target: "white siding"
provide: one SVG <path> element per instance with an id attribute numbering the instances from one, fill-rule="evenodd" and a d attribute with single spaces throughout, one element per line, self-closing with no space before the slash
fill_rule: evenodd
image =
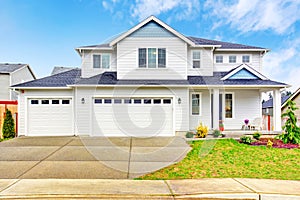
<path id="1" fill-rule="evenodd" d="M 188 89 L 184 88 L 181 89 L 177 88 L 120 88 L 116 89 L 110 88 L 103 88 L 93 89 L 83 88 L 79 88 L 75 91 L 77 98 L 75 109 L 75 125 L 77 135 L 88 135 L 92 132 L 91 128 L 92 124 L 91 123 L 93 114 L 92 111 L 92 101 L 93 97 L 104 97 L 102 96 L 111 97 L 131 97 L 135 96 L 144 97 L 154 97 L 173 96 L 174 98 L 175 111 L 174 114 L 175 119 L 174 120 L 175 131 L 180 131 L 188 129 L 188 109 L 187 105 L 188 99 Z M 82 98 L 85 98 L 85 104 L 80 103 Z M 178 104 L 178 98 L 181 98 L 181 104 Z"/>
<path id="2" fill-rule="evenodd" d="M 83 54 L 82 55 L 82 77 L 85 78 L 91 77 L 102 73 L 106 71 L 115 71 L 117 70 L 116 65 L 116 50 L 111 51 L 107 50 L 92 50 L 94 51 L 88 50 L 84 50 Z M 97 69 L 93 68 L 93 54 L 102 54 L 100 53 L 109 54 L 111 55 L 110 60 L 110 68 L 108 69 Z"/>
<path id="3" fill-rule="evenodd" d="M 118 75 L 118 79 L 187 79 L 187 44 L 180 39 L 172 37 L 173 38 L 126 38 L 117 44 L 117 53 L 118 57 L 117 61 Z M 138 48 L 166 48 L 166 68 L 162 69 L 144 69 L 138 68 Z"/>
<path id="4" fill-rule="evenodd" d="M 189 48 L 188 53 L 188 65 L 187 67 L 188 71 L 188 75 L 193 76 L 212 76 L 213 74 L 213 54 L 211 49 L 209 48 L 197 48 L 199 49 L 193 48 Z M 201 56 L 200 61 L 200 68 L 198 69 L 194 69 L 193 66 L 192 54 L 193 50 L 200 50 L 201 54 L 199 55 Z"/>
<path id="5" fill-rule="evenodd" d="M 214 71 L 229 71 L 234 68 L 241 64 L 242 64 L 242 56 L 245 55 L 249 55 L 250 57 L 250 63 L 246 63 L 248 64 L 253 68 L 258 71 L 261 72 L 262 68 L 262 57 L 261 57 L 259 52 L 219 52 L 219 51 L 214 53 L 214 62 L 213 60 L 214 66 Z M 215 56 L 218 55 L 223 55 L 223 63 L 215 63 Z M 229 63 L 229 56 L 231 55 L 236 55 L 237 57 L 236 63 Z"/>
<path id="6" fill-rule="evenodd" d="M 29 81 L 34 80 L 34 78 L 28 67 L 25 67 L 12 73 L 11 74 L 11 85 L 13 85 Z"/>
<path id="7" fill-rule="evenodd" d="M 225 130 L 228 129 L 241 129 L 245 119 L 249 119 L 251 121 L 255 118 L 261 117 L 261 112 L 260 108 L 261 108 L 260 94 L 259 90 L 250 90 L 244 89 L 246 90 L 235 90 L 227 91 L 226 89 L 226 92 L 232 92 L 234 95 L 234 110 L 233 114 L 234 114 L 233 119 L 225 119 L 224 122 L 224 126 Z"/>
<path id="8" fill-rule="evenodd" d="M 19 101 L 18 112 L 18 120 L 19 118 L 18 125 L 18 129 L 19 135 L 26 135 L 26 126 L 27 121 L 26 121 L 28 116 L 27 109 L 27 98 L 34 97 L 68 97 L 73 96 L 73 90 L 25 90 L 24 93 L 20 93 L 18 100 Z"/>
<path id="9" fill-rule="evenodd" d="M 10 79 L 10 75 L 6 74 L 0 74 L 0 100 L 9 100 L 10 98 L 9 87 Z"/>
<path id="10" fill-rule="evenodd" d="M 190 90 L 190 94 L 193 93 L 200 93 L 201 95 L 201 103 L 200 107 L 201 111 L 201 115 L 197 116 L 198 115 L 192 115 L 191 112 L 191 100 L 190 98 L 187 106 L 189 107 L 189 129 L 194 131 L 201 121 L 202 123 L 210 128 L 211 126 L 211 109 L 210 98 L 210 94 L 209 90 Z"/>

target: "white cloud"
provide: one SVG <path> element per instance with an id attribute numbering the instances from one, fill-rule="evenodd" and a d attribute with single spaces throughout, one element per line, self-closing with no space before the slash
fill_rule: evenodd
<path id="1" fill-rule="evenodd" d="M 140 20 L 144 19 L 149 16 L 152 15 L 156 15 L 156 16 L 163 13 L 170 12 L 171 18 L 174 18 L 178 20 L 184 20 L 189 19 L 194 17 L 196 13 L 198 13 L 200 9 L 200 5 L 199 0 L 155 0 L 157 1 L 149 0 L 136 0 L 135 4 L 131 6 L 132 13 L 132 17 L 136 18 L 136 17 Z"/>
<path id="2" fill-rule="evenodd" d="M 225 24 L 228 24 L 242 32 L 265 30 L 272 30 L 280 34 L 284 33 L 290 30 L 296 22 L 300 20 L 300 15 L 298 14 L 300 9 L 300 0 L 263 0 L 265 1 L 257 0 L 244 0 L 230 1 L 220 0 L 216 1 L 212 0 L 207 0 L 205 4 L 205 8 L 211 9 L 212 16 L 217 18 L 218 20 L 214 25 L 214 27 L 218 27 Z"/>

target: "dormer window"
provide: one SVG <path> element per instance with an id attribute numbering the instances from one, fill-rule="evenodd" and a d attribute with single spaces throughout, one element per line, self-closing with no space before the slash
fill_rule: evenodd
<path id="1" fill-rule="evenodd" d="M 138 67 L 141 68 L 166 68 L 166 49 L 164 48 L 139 48 L 138 51 Z"/>
<path id="2" fill-rule="evenodd" d="M 242 62 L 245 63 L 250 63 L 250 56 L 248 55 L 243 55 L 242 58 Z"/>
<path id="3" fill-rule="evenodd" d="M 200 51 L 193 51 L 192 60 L 193 58 L 193 68 L 200 68 Z"/>
<path id="4" fill-rule="evenodd" d="M 235 55 L 231 55 L 230 57 L 229 55 L 229 63 L 236 63 L 236 56 Z"/>
<path id="5" fill-rule="evenodd" d="M 221 55 L 217 55 L 216 58 L 216 63 L 223 63 L 223 56 Z"/>
<path id="6" fill-rule="evenodd" d="M 97 68 L 108 69 L 110 68 L 110 54 L 94 54 L 93 57 L 93 68 Z"/>

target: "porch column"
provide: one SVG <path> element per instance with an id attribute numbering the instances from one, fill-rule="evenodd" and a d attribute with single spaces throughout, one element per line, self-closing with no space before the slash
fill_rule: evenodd
<path id="1" fill-rule="evenodd" d="M 219 129 L 219 96 L 220 92 L 219 89 L 213 89 L 213 117 L 212 115 L 213 119 L 213 129 Z"/>
<path id="2" fill-rule="evenodd" d="M 281 123 L 281 96 L 280 91 L 278 88 L 277 90 L 273 90 L 273 121 L 274 131 L 280 131 L 282 130 Z"/>

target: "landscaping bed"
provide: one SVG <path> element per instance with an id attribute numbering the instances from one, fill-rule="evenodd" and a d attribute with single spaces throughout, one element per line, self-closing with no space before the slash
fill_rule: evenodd
<path id="1" fill-rule="evenodd" d="M 272 147 L 275 148 L 284 148 L 288 149 L 299 148 L 299 145 L 298 144 L 294 144 L 288 143 L 289 144 L 284 144 L 282 140 L 277 139 L 273 138 L 260 138 L 260 139 L 250 143 L 252 144 L 250 145 L 257 146 L 267 146 L 269 140 L 270 141 L 272 142 Z"/>
<path id="2" fill-rule="evenodd" d="M 242 144 L 233 139 L 229 139 L 215 140 L 210 140 L 194 141 L 190 142 L 192 149 L 182 161 L 178 163 L 160 170 L 143 176 L 137 179 L 186 179 L 209 178 L 264 178 L 271 179 L 294 180 L 300 180 L 300 149 L 298 148 L 291 149 L 275 148 L 268 148 L 265 146 L 257 146 Z"/>

